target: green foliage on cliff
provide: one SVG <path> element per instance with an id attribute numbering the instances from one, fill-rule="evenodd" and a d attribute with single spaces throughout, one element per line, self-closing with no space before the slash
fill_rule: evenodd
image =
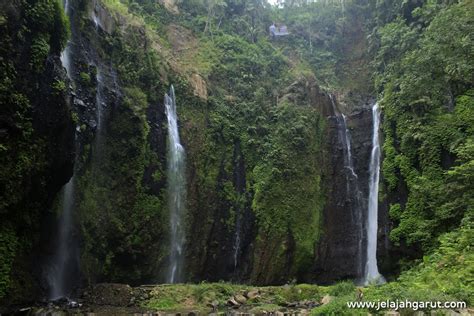
<path id="1" fill-rule="evenodd" d="M 472 73 L 474 69 L 474 40 L 470 26 L 474 20 L 474 5 L 472 1 L 460 1 L 452 4 L 429 2 L 399 9 L 386 23 L 377 29 L 376 34 L 380 42 L 375 64 L 377 68 L 376 83 L 381 94 L 384 113 L 384 130 L 385 138 L 383 171 L 389 194 L 396 194 L 405 186 L 408 193 L 407 199 L 391 205 L 390 214 L 397 224 L 390 234 L 394 242 L 419 246 L 426 251 L 437 246 L 437 238 L 440 234 L 455 229 L 463 218 L 472 218 L 474 192 L 467 185 L 474 175 L 472 167 L 473 159 L 472 151 L 474 115 L 474 101 Z"/>
<path id="2" fill-rule="evenodd" d="M 436 301 L 465 301 L 470 307 L 474 302 L 474 294 L 472 286 L 474 257 L 472 249 L 474 237 L 473 234 L 472 220 L 466 219 L 460 228 L 452 232 L 442 235 L 439 239 L 439 247 L 432 253 L 423 257 L 412 269 L 402 272 L 397 281 L 388 283 L 379 287 L 371 287 L 364 292 L 366 300 L 385 300 Z"/>
<path id="3" fill-rule="evenodd" d="M 50 151 L 48 134 L 40 124 L 40 120 L 46 120 L 56 115 L 67 123 L 71 121 L 71 114 L 63 99 L 64 90 L 58 90 L 57 83 L 62 81 L 60 75 L 51 69 L 53 65 L 52 58 L 58 58 L 68 37 L 68 23 L 59 0 L 37 0 L 29 1 L 3 2 L 0 6 L 0 31 L 2 35 L 0 39 L 0 133 L 0 223 L 0 255 L 1 259 L 0 270 L 0 298 L 4 296 L 10 283 L 10 276 L 15 267 L 11 267 L 16 257 L 28 255 L 33 243 L 37 241 L 39 224 L 38 219 L 48 208 L 46 186 L 52 177 L 47 173 L 50 163 L 46 158 Z M 57 131 L 61 128 L 54 121 L 50 124 L 51 131 Z M 38 116 L 40 105 L 43 117 Z M 51 114 L 53 106 L 55 114 Z"/>
<path id="4" fill-rule="evenodd" d="M 394 287 L 405 286 L 416 292 L 417 283 L 429 285 L 428 279 L 408 281 L 414 270 L 426 278 L 444 253 L 432 251 L 439 245 L 438 237 L 449 230 L 458 235 L 460 222 L 472 212 L 472 166 L 473 146 L 472 37 L 468 31 L 472 21 L 472 2 L 411 2 L 379 1 L 375 4 L 355 1 L 304 4 L 279 10 L 266 8 L 260 1 L 196 1 L 180 2 L 180 15 L 174 16 L 155 1 L 106 1 L 106 7 L 125 18 L 125 33 L 108 36 L 103 46 L 103 57 L 114 61 L 122 86 L 124 106 L 111 120 L 105 150 L 108 163 L 99 179 L 92 173 L 84 175 L 85 218 L 86 254 L 93 260 L 105 262 L 102 271 L 106 278 L 140 280 L 140 271 L 127 271 L 121 257 L 138 247 L 152 244 L 155 237 L 166 243 L 167 223 L 164 192 L 148 192 L 150 182 L 143 183 L 144 172 L 149 164 L 156 164 L 152 179 L 163 184 L 165 173 L 157 152 L 149 149 L 150 123 L 147 118 L 150 105 L 159 104 L 169 82 L 176 86 L 182 139 L 186 148 L 189 184 L 187 229 L 190 235 L 187 263 L 190 275 L 201 273 L 207 258 L 217 258 L 229 253 L 229 237 L 234 235 L 239 214 L 249 209 L 255 218 L 255 238 L 252 243 L 250 281 L 263 283 L 289 281 L 283 278 L 303 277 L 314 262 L 314 250 L 321 234 L 320 219 L 324 203 L 324 192 L 321 186 L 324 126 L 319 110 L 312 106 L 305 89 L 316 82 L 327 88 L 370 94 L 370 70 L 375 69 L 375 81 L 384 113 L 384 165 L 385 192 L 391 201 L 390 214 L 396 225 L 391 234 L 392 240 L 400 247 L 415 245 L 428 257 L 426 265 L 405 273 Z M 273 42 L 267 40 L 266 29 L 273 19 L 284 22 L 292 31 L 292 36 Z M 209 94 L 207 100 L 195 98 L 190 78 L 196 72 L 205 78 Z M 464 290 L 440 289 L 440 295 L 467 298 Z M 110 222 L 103 231 L 98 231 L 103 222 L 92 223 L 102 210 Z M 153 222 L 155 230 L 143 237 L 144 218 Z M 166 255 L 166 245 L 153 249 L 160 264 Z M 465 271 L 465 261 L 447 269 Z M 364 30 L 375 27 L 372 35 L 365 39 Z M 451 279 L 453 286 L 464 289 L 466 285 Z M 443 236 L 441 243 L 448 247 L 452 239 Z M 126 179 L 122 183 L 111 176 L 118 173 Z M 130 165 L 124 163 L 129 153 L 133 152 Z M 109 202 L 118 191 L 123 197 Z M 376 55 L 373 64 L 369 65 L 370 54 Z M 236 181 L 236 173 L 245 180 Z M 124 216 L 133 220 L 125 223 Z"/>
<path id="5" fill-rule="evenodd" d="M 123 17 L 127 23 L 122 32 L 104 33 L 95 28 L 91 21 L 83 21 L 82 16 L 87 10 L 77 16 L 81 28 L 77 30 L 77 37 L 92 40 L 91 46 L 86 49 L 98 51 L 100 64 L 110 63 L 114 69 L 110 73 L 108 68 L 99 69 L 103 76 L 102 91 L 98 91 L 98 82 L 87 73 L 81 72 L 77 83 L 95 99 L 100 92 L 101 102 L 107 103 L 103 110 L 103 125 L 100 130 L 96 129 L 93 136 L 80 154 L 76 203 L 83 241 L 81 252 L 81 267 L 89 282 L 102 279 L 134 283 L 143 283 L 158 278 L 158 268 L 166 254 L 166 244 L 158 241 L 165 240 L 167 218 L 164 210 L 163 179 L 152 177 L 149 173 L 164 174 L 162 163 L 163 148 L 158 154 L 151 147 L 150 125 L 156 126 L 157 122 L 151 120 L 148 116 L 162 99 L 165 91 L 160 75 L 164 72 L 163 63 L 158 54 L 145 44 L 148 39 L 145 34 L 140 33 L 131 22 L 128 15 Z M 104 2 L 112 17 L 123 12 L 123 5 L 112 1 Z M 83 59 L 77 63 L 85 63 Z"/>
<path id="6" fill-rule="evenodd" d="M 173 78 L 177 95 L 182 138 L 187 151 L 189 182 L 188 202 L 189 206 L 188 231 L 203 240 L 190 239 L 188 253 L 198 253 L 199 259 L 190 260 L 187 265 L 193 274 L 198 272 L 200 260 L 219 255 L 207 244 L 203 245 L 206 251 L 201 251 L 201 245 L 195 244 L 213 236 L 213 221 L 218 221 L 226 235 L 234 236 L 237 218 L 249 208 L 256 218 L 257 240 L 255 252 L 255 272 L 252 278 L 257 282 L 281 281 L 282 273 L 289 267 L 287 273 L 293 277 L 304 274 L 313 262 L 315 245 L 319 237 L 320 216 L 323 205 L 321 182 L 321 160 L 323 125 L 319 112 L 305 95 L 305 85 L 315 84 L 310 70 L 303 73 L 290 68 L 288 58 L 267 39 L 265 34 L 270 12 L 257 2 L 237 3 L 230 1 L 225 5 L 212 7 L 206 2 L 183 2 L 180 15 L 171 20 L 161 5 L 147 1 L 134 1 L 129 4 L 127 19 L 131 13 L 142 22 L 153 40 L 172 47 L 182 45 L 174 54 L 186 54 L 197 41 L 196 55 L 179 55 L 178 63 L 183 65 L 182 73 L 198 71 L 205 76 L 210 96 L 206 102 L 191 96 L 193 88 L 186 82 L 188 78 Z M 126 93 L 135 91 L 137 85 L 145 94 L 161 97 L 152 90 L 163 77 L 157 78 L 157 69 L 141 63 L 154 55 L 136 57 L 142 49 L 126 45 L 116 37 L 109 41 L 114 49 L 112 54 L 127 87 Z M 298 101 L 277 101 L 278 92 L 296 80 L 302 89 L 295 94 Z M 147 43 L 134 29 L 125 38 L 140 44 Z M 181 26 L 191 27 L 196 33 L 188 36 Z M 106 3 L 110 9 L 123 13 L 110 1 Z M 300 163 L 308 157 L 314 157 L 309 165 Z M 158 229 L 167 230 L 166 217 Z M 235 180 L 236 174 L 243 179 L 243 185 Z M 242 26 L 256 32 L 243 32 Z M 223 242 L 223 236 L 216 236 L 218 242 Z M 274 244 L 269 249 L 265 243 Z M 167 55 L 162 50 L 158 54 Z"/>
<path id="7" fill-rule="evenodd" d="M 1 168 L 2 190 L 5 194 L 0 205 L 2 210 L 17 202 L 22 193 L 21 178 L 39 167 L 42 162 L 38 158 L 42 151 L 37 149 L 41 146 L 35 138 L 32 123 L 31 103 L 36 102 L 38 98 L 34 98 L 34 90 L 39 88 L 39 82 L 41 73 L 44 69 L 48 55 L 54 55 L 58 56 L 68 36 L 68 25 L 58 1 L 33 1 L 29 3 L 25 2 L 17 5 L 2 5 L 6 9 L 2 13 L 1 27 L 3 35 L 1 49 L 1 65 L 2 76 L 0 84 L 0 101 L 2 105 L 2 123 L 6 128 L 7 137 L 2 138 L 1 151 L 1 163 L 5 167 Z M 16 15 L 21 15 L 20 21 Z M 32 72 L 33 78 L 28 75 Z"/>
<path id="8" fill-rule="evenodd" d="M 12 267 L 16 252 L 18 242 L 15 231 L 10 226 L 9 228 L 6 224 L 2 224 L 0 232 L 0 256 L 2 259 L 0 265 L 0 297 L 3 297 L 8 289 L 10 284 L 10 275 Z"/>
<path id="9" fill-rule="evenodd" d="M 414 246 L 417 258 L 424 258 L 394 283 L 367 290 L 367 297 L 422 299 L 455 298 L 472 302 L 472 236 L 474 163 L 473 1 L 319 1 L 312 3 L 287 2 L 284 10 L 268 7 L 263 1 L 193 0 L 180 2 L 178 16 L 169 12 L 157 0 L 105 0 L 93 8 L 89 1 L 81 1 L 76 8 L 78 40 L 97 65 L 86 58 L 77 62 L 79 88 L 92 100 L 99 94 L 95 67 L 107 67 L 104 90 L 110 95 L 102 131 L 89 127 L 90 108 L 74 114 L 81 124 L 77 177 L 76 207 L 81 230 L 81 265 L 86 279 L 138 283 L 158 280 L 167 258 L 168 212 L 166 205 L 166 122 L 162 99 L 171 82 L 176 87 L 181 134 L 187 155 L 188 200 L 186 265 L 188 275 L 198 278 L 238 274 L 246 281 L 258 283 L 281 283 L 310 277 L 322 229 L 321 218 L 325 202 L 326 132 L 318 85 L 342 93 L 371 94 L 370 71 L 375 70 L 375 84 L 384 113 L 384 194 L 390 202 L 390 215 L 395 224 L 390 237 L 401 249 Z M 38 187 L 37 195 L 52 197 L 56 192 L 45 192 L 50 160 L 47 156 L 56 143 L 36 133 L 34 113 L 44 104 L 60 105 L 58 111 L 71 119 L 63 99 L 68 85 L 62 78 L 45 78 L 68 38 L 68 23 L 58 0 L 25 0 L 0 6 L 0 29 L 5 36 L 0 40 L 0 101 L 2 105 L 0 135 L 8 136 L 0 142 L 0 189 L 3 193 L 0 206 L 0 297 L 6 293 L 18 249 L 29 249 L 36 241 L 40 216 L 49 206 L 45 198 L 26 203 L 27 194 Z M 213 297 L 222 303 L 226 296 L 245 287 L 222 284 L 179 288 L 149 302 L 149 306 L 161 309 L 180 308 L 180 298 L 191 296 L 202 304 Z M 231 271 L 225 257 L 233 251 L 237 222 L 245 216 L 245 263 Z M 274 289 L 269 305 L 321 295 L 317 287 Z M 339 297 L 315 314 L 341 313 L 355 288 L 346 282 L 328 290 Z M 289 25 L 291 36 L 270 42 L 266 32 L 272 20 Z M 94 27 L 89 10 L 106 10 L 111 28 Z M 218 260 L 219 272 L 205 264 Z M 366 38 L 365 29 L 373 27 L 373 34 Z"/>
<path id="10" fill-rule="evenodd" d="M 472 220 L 466 218 L 459 229 L 442 235 L 439 239 L 439 247 L 433 252 L 417 262 L 414 267 L 401 273 L 398 279 L 380 286 L 371 286 L 360 290 L 363 294 L 361 299 L 357 299 L 355 287 L 352 283 L 337 284 L 329 288 L 329 294 L 336 298 L 328 304 L 313 310 L 311 315 L 355 315 L 360 314 L 365 315 L 369 312 L 377 315 L 385 313 L 386 310 L 366 309 L 349 309 L 346 303 L 360 300 L 371 302 L 399 301 L 422 302 L 439 302 L 461 301 L 466 302 L 467 306 L 474 304 L 474 294 L 472 286 L 474 271 L 474 256 L 473 251 L 474 243 Z M 400 314 L 412 314 L 414 310 L 406 309 L 401 309 Z M 443 316 L 447 310 L 437 310 Z"/>
<path id="11" fill-rule="evenodd" d="M 263 145 L 266 149 L 263 156 L 253 169 L 254 191 L 253 208 L 257 218 L 262 243 L 269 243 L 271 239 L 276 242 L 286 240 L 273 255 L 283 257 L 290 251 L 294 257 L 287 267 L 293 273 L 303 274 L 310 269 L 315 245 L 319 239 L 321 214 L 323 205 L 321 182 L 321 169 L 319 164 L 323 127 L 320 121 L 320 115 L 313 109 L 296 109 L 294 105 L 282 104 L 272 111 L 272 119 L 275 125 L 269 125 L 268 143 Z M 268 267 L 270 271 L 277 267 L 274 261 L 275 257 L 269 258 L 264 255 L 256 259 L 256 266 L 268 264 L 268 260 L 273 261 L 274 266 Z M 293 245 L 289 244 L 288 235 L 292 239 Z"/>

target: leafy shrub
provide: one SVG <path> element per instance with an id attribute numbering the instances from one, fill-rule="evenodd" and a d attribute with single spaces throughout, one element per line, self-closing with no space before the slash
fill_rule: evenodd
<path id="1" fill-rule="evenodd" d="M 10 284 L 10 274 L 12 266 L 13 261 L 15 257 L 18 244 L 18 240 L 12 226 L 5 223 L 0 224 L 0 258 L 3 258 L 0 262 L 0 299 L 6 294 Z"/>

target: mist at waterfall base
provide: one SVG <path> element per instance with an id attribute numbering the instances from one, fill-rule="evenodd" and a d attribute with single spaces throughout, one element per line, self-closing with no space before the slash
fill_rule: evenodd
<path id="1" fill-rule="evenodd" d="M 377 250 L 378 211 L 378 193 L 379 185 L 380 163 L 380 142 L 379 138 L 380 120 L 380 112 L 377 102 L 372 108 L 373 127 L 372 148 L 369 170 L 369 195 L 367 221 L 367 254 L 364 284 L 367 285 L 371 283 L 385 283 L 385 280 L 378 270 L 376 254 Z"/>
<path id="2" fill-rule="evenodd" d="M 185 173 L 185 152 L 183 147 L 180 142 L 178 127 L 176 108 L 176 103 L 174 87 L 171 86 L 169 93 L 165 95 L 164 101 L 168 125 L 168 161 L 167 168 L 168 190 L 168 204 L 170 215 L 170 242 L 169 265 L 168 271 L 166 279 L 168 283 L 175 283 L 182 282 L 183 259 L 183 249 L 185 241 L 185 235 L 183 223 L 185 212 L 186 184 Z"/>
<path id="3" fill-rule="evenodd" d="M 77 268 L 78 256 L 75 245 L 74 238 L 72 234 L 74 202 L 74 191 L 75 181 L 74 175 L 63 188 L 62 197 L 63 195 L 61 214 L 58 221 L 57 247 L 51 264 L 48 269 L 47 278 L 49 286 L 49 299 L 54 300 L 65 297 L 69 297 L 72 293 L 73 289 L 74 279 L 77 274 Z"/>

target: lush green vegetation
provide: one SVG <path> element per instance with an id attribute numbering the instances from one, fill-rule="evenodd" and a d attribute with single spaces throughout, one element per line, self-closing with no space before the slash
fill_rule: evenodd
<path id="1" fill-rule="evenodd" d="M 61 74 L 53 70 L 50 58 L 58 57 L 68 37 L 68 23 L 59 0 L 36 0 L 1 4 L 0 23 L 1 38 L 0 43 L 0 103 L 1 110 L 0 119 L 0 223 L 0 298 L 3 296 L 11 283 L 18 282 L 23 276 L 16 275 L 16 280 L 11 280 L 14 259 L 30 254 L 34 242 L 38 237 L 38 231 L 41 217 L 47 212 L 45 185 L 50 183 L 50 163 L 46 156 L 51 153 L 51 144 L 47 144 L 50 133 L 61 132 L 60 126 L 52 124 L 50 131 L 37 127 L 58 115 L 62 115 L 62 120 L 66 125 L 71 123 L 71 114 L 64 101 L 64 83 Z M 41 105 L 49 102 L 57 103 L 55 113 Z"/>
<path id="2" fill-rule="evenodd" d="M 173 18 L 177 23 L 172 23 L 169 15 L 163 7 L 151 1 L 133 1 L 128 3 L 129 11 L 125 15 L 118 2 L 108 1 L 106 6 L 134 22 L 139 21 L 148 32 L 150 47 L 157 43 L 163 48 L 157 52 L 163 56 L 177 52 L 168 52 L 168 48 L 187 42 L 180 49 L 184 51 L 194 49 L 193 44 L 197 43 L 195 54 L 182 53 L 178 58 L 180 76 L 197 71 L 207 79 L 210 96 L 206 103 L 192 96 L 187 78 L 174 78 L 182 124 L 182 135 L 187 148 L 188 164 L 196 174 L 189 186 L 199 188 L 200 195 L 188 195 L 190 207 L 189 225 L 195 227 L 195 234 L 205 236 L 211 233 L 213 220 L 217 216 L 228 235 L 233 235 L 238 214 L 251 207 L 258 223 L 258 243 L 254 253 L 265 252 L 255 262 L 254 281 L 268 282 L 282 278 L 288 251 L 294 252 L 290 273 L 294 276 L 306 273 L 312 262 L 314 246 L 318 239 L 323 197 L 320 184 L 322 171 L 317 158 L 321 156 L 323 123 L 317 109 L 310 107 L 310 100 L 300 96 L 297 103 L 292 99 L 277 101 L 276 93 L 297 79 L 303 88 L 305 84 L 315 82 L 311 71 L 302 72 L 293 70 L 287 57 L 269 42 L 264 31 L 271 13 L 260 4 L 253 3 L 243 4 L 231 3 L 221 7 L 217 5 L 216 12 L 209 12 L 208 4 L 201 2 L 184 2 L 182 15 Z M 166 65 L 161 69 L 141 61 L 154 56 L 152 52 L 139 57 L 134 45 L 129 48 L 114 34 L 114 51 L 113 58 L 125 80 L 124 84 L 136 91 L 137 86 L 148 96 L 162 95 L 164 91 L 156 84 L 162 79 L 155 76 L 166 70 Z M 235 19 L 248 13 L 254 16 L 253 27 L 259 31 L 249 37 L 240 33 Z M 235 156 L 243 156 L 245 170 L 243 187 L 234 181 L 232 174 L 239 171 Z M 183 39 L 170 37 L 175 33 L 166 32 L 183 26 L 194 29 L 194 34 Z M 298 163 L 307 156 L 315 157 L 309 166 Z M 138 36 L 137 41 L 144 40 L 131 28 L 126 40 Z M 159 230 L 167 231 L 166 218 L 162 218 Z M 207 215 L 200 214 L 200 204 L 207 204 Z M 202 257 L 216 255 L 210 251 L 197 254 Z M 190 252 L 201 249 L 191 241 Z M 293 179 L 292 189 L 288 189 L 288 178 Z M 155 216 L 163 209 L 158 205 L 155 210 Z M 296 244 L 289 249 L 287 245 L 290 241 Z M 149 104 L 157 101 L 153 98 L 148 98 Z M 123 64 L 131 67 L 122 70 Z M 171 65 L 173 71 L 177 71 L 176 66 Z"/>
<path id="3" fill-rule="evenodd" d="M 208 312 L 213 305 L 219 310 L 225 308 L 228 304 L 228 300 L 237 295 L 243 296 L 249 292 L 253 293 L 252 297 L 245 301 L 245 308 L 251 312 L 256 313 L 260 311 L 274 312 L 285 308 L 288 304 L 307 300 L 315 302 L 320 300 L 324 295 L 329 293 L 331 289 L 307 284 L 291 285 L 284 287 L 255 287 L 244 285 L 237 285 L 226 283 L 201 283 L 192 285 L 170 285 L 158 286 L 153 289 L 150 294 L 150 298 L 143 303 L 143 305 L 154 310 L 167 311 L 192 310 L 198 310 L 202 312 Z M 349 292 L 354 292 L 355 288 L 352 286 Z"/>
<path id="4" fill-rule="evenodd" d="M 473 269 L 474 257 L 472 249 L 473 245 L 473 232 L 472 222 L 465 221 L 460 228 L 441 237 L 439 248 L 432 253 L 426 256 L 409 270 L 402 272 L 397 281 L 390 282 L 381 286 L 373 286 L 363 289 L 363 300 L 370 302 L 384 301 L 389 300 L 394 302 L 407 300 L 414 301 L 463 301 L 472 307 L 474 295 L 472 284 L 474 273 Z M 340 315 L 344 314 L 353 315 L 356 310 L 348 310 L 346 302 L 355 300 L 354 296 L 355 290 L 354 285 L 346 283 L 341 290 L 341 284 L 337 284 L 331 288 L 330 294 L 336 297 L 332 302 L 322 307 L 313 310 L 314 315 Z M 412 314 L 410 309 L 401 310 L 402 314 Z M 373 313 L 383 313 L 383 311 L 369 310 Z M 358 311 L 367 314 L 367 310 Z M 442 314 L 443 310 L 438 312 Z"/>
<path id="5" fill-rule="evenodd" d="M 123 14 L 127 22 L 124 28 L 124 32 L 100 33 L 89 20 L 86 24 L 82 17 L 89 8 L 85 6 L 75 22 L 80 26 L 75 37 L 93 39 L 89 51 L 96 50 L 102 63 L 109 62 L 117 73 L 108 73 L 106 68 L 90 70 L 92 74 L 81 72 L 77 84 L 92 95 L 97 96 L 97 82 L 94 77 L 99 70 L 106 74 L 102 102 L 110 102 L 103 115 L 108 117 L 102 131 L 95 131 L 95 138 L 85 145 L 80 155 L 76 193 L 76 205 L 80 220 L 83 243 L 81 254 L 81 267 L 90 282 L 96 279 L 103 279 L 135 283 L 156 280 L 157 276 L 156 270 L 166 256 L 166 245 L 155 241 L 165 239 L 167 215 L 163 210 L 163 179 L 159 175 L 164 173 L 162 162 L 164 149 L 152 150 L 150 142 L 150 121 L 147 117 L 151 107 L 162 99 L 165 89 L 160 76 L 164 71 L 163 62 L 156 52 L 142 43 L 148 41 L 147 36 L 137 31 L 136 24 L 142 21 L 128 14 L 124 5 L 113 1 L 104 1 L 105 5 L 109 8 L 111 15 Z M 120 95 L 111 97 L 110 88 L 120 89 Z M 118 76 L 108 82 L 108 76 Z M 82 60 L 77 63 L 86 63 Z"/>
<path id="6" fill-rule="evenodd" d="M 166 199 L 166 121 L 161 99 L 172 82 L 177 92 L 180 132 L 186 149 L 188 187 L 186 228 L 188 232 L 187 269 L 189 279 L 230 277 L 228 260 L 237 221 L 245 214 L 249 217 L 246 263 L 239 280 L 261 284 L 309 280 L 316 260 L 327 190 L 322 183 L 328 179 L 327 130 L 320 87 L 340 96 L 344 108 L 351 109 L 359 96 L 377 95 L 383 110 L 383 178 L 381 200 L 387 201 L 393 228 L 390 233 L 399 260 L 400 276 L 384 286 L 364 288 L 364 300 L 463 300 L 473 305 L 474 107 L 474 41 L 472 30 L 474 19 L 474 2 L 470 0 L 370 1 L 287 1 L 281 10 L 258 0 L 192 0 L 178 2 L 179 14 L 171 13 L 157 0 L 107 0 L 101 2 L 112 26 L 106 32 L 89 20 L 90 2 L 78 1 L 74 36 L 96 63 L 85 58 L 76 60 L 78 89 L 92 101 L 98 93 L 97 67 L 107 67 L 106 89 L 109 95 L 105 127 L 101 135 L 89 125 L 90 113 L 82 109 L 71 115 L 65 101 L 68 84 L 53 68 L 68 36 L 69 25 L 58 0 L 25 0 L 9 5 L 0 5 L 0 29 L 5 36 L 0 40 L 0 101 L 2 108 L 0 119 L 0 143 L 0 298 L 11 288 L 21 295 L 21 284 L 34 282 L 21 272 L 28 271 L 25 256 L 38 241 L 40 223 L 66 176 L 49 185 L 54 150 L 59 142 L 41 119 L 54 108 L 64 125 L 74 128 L 72 117 L 80 124 L 80 143 L 76 168 L 76 206 L 81 232 L 81 267 L 87 282 L 104 281 L 139 283 L 160 281 L 167 259 L 168 213 Z M 278 310 L 286 302 L 334 296 L 334 301 L 313 311 L 314 315 L 347 314 L 346 302 L 354 299 L 357 291 L 351 282 L 343 282 L 328 288 L 308 285 L 259 288 L 260 297 L 250 304 L 254 310 Z M 215 300 L 222 307 L 231 295 L 252 289 L 248 286 L 223 283 L 156 287 L 146 306 L 157 310 L 175 310 L 195 306 L 204 309 Z M 267 27 L 274 21 L 287 24 L 292 36 L 273 41 L 268 38 Z M 205 85 L 207 95 L 197 95 L 195 84 Z M 220 270 L 204 266 L 212 260 Z"/>
<path id="7" fill-rule="evenodd" d="M 462 219 L 473 220 L 473 190 L 467 187 L 474 175 L 472 170 L 473 158 L 472 152 L 474 113 L 473 85 L 472 72 L 474 68 L 473 57 L 474 40 L 468 26 L 473 24 L 473 4 L 470 0 L 454 4 L 432 3 L 414 7 L 408 16 L 396 16 L 376 30 L 380 46 L 375 61 L 377 68 L 376 85 L 382 96 L 381 102 L 384 110 L 385 158 L 383 168 L 387 194 L 398 194 L 401 187 L 406 187 L 408 195 L 390 206 L 390 215 L 398 225 L 391 233 L 392 240 L 398 244 L 403 243 L 409 246 L 418 246 L 427 251 L 437 246 L 437 236 L 458 227 Z"/>

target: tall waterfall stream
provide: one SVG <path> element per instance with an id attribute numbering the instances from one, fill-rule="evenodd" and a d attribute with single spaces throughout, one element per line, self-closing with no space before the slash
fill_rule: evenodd
<path id="1" fill-rule="evenodd" d="M 183 147 L 180 142 L 178 127 L 176 108 L 176 103 L 174 87 L 171 86 L 169 93 L 165 95 L 164 101 L 168 125 L 168 185 L 168 205 L 170 213 L 170 242 L 169 269 L 167 277 L 167 283 L 174 283 L 182 282 L 183 256 L 183 249 L 185 241 L 185 235 L 183 219 L 185 214 L 186 182 L 185 175 L 185 152 Z"/>

